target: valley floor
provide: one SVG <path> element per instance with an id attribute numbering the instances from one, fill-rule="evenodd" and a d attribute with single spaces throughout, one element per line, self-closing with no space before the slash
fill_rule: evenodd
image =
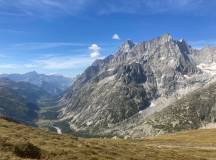
<path id="1" fill-rule="evenodd" d="M 216 159 L 216 129 L 204 129 L 165 135 L 156 137 L 148 137 L 141 139 L 132 140 L 114 139 L 90 139 L 78 138 L 68 135 L 59 135 L 52 133 L 50 133 L 44 130 L 28 127 L 12 122 L 0 119 L 0 160 L 10 160 L 33 159 L 33 158 L 45 160 L 206 160 L 212 160 Z"/>

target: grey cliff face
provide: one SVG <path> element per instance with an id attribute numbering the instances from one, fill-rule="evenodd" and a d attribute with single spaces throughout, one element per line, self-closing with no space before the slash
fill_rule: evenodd
<path id="1" fill-rule="evenodd" d="M 119 49 L 116 54 L 108 57 L 103 60 L 96 60 L 91 66 L 87 68 L 85 72 L 77 78 L 73 85 L 63 97 L 59 105 L 62 107 L 61 114 L 59 115 L 59 119 L 68 121 L 72 129 L 78 131 L 86 131 L 92 133 L 96 133 L 101 128 L 108 128 L 129 119 L 146 110 L 152 107 L 154 107 L 153 102 L 163 98 L 167 99 L 177 93 L 175 92 L 198 82 L 197 78 L 188 80 L 188 77 L 192 77 L 196 75 L 202 74 L 202 70 L 198 68 L 192 56 L 195 52 L 184 40 L 178 41 L 173 39 L 171 35 L 167 34 L 152 40 L 143 42 L 136 44 L 131 41 L 126 41 Z"/>
<path id="2" fill-rule="evenodd" d="M 191 55 L 197 64 L 202 64 L 200 63 L 206 64 L 210 64 L 216 62 L 216 48 L 210 47 L 207 47 L 197 50 Z"/>
<path id="3" fill-rule="evenodd" d="M 104 131 L 104 130 L 99 134 L 116 135 L 123 136 L 128 135 L 132 137 L 153 136 L 166 133 L 172 133 L 185 130 L 195 129 L 208 127 L 209 124 L 215 124 L 216 120 L 216 103 L 215 99 L 216 93 L 215 91 L 216 87 L 216 83 L 214 82 L 194 91 L 187 94 L 185 96 L 164 108 L 160 112 L 156 112 L 147 117 L 142 117 L 142 115 L 137 115 L 121 123 L 117 124 L 111 128 Z"/>

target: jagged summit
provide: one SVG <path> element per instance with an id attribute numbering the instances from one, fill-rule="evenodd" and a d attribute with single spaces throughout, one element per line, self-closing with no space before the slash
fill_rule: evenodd
<path id="1" fill-rule="evenodd" d="M 117 51 L 117 55 L 122 55 L 123 53 L 126 54 L 130 54 L 127 52 L 134 52 L 134 50 L 138 50 L 143 48 L 141 47 L 145 47 L 142 49 L 148 49 L 157 48 L 166 44 L 170 45 L 173 49 L 177 45 L 181 51 L 182 48 L 186 49 L 187 48 L 189 50 L 191 49 L 191 47 L 184 39 L 176 40 L 175 40 L 171 34 L 167 33 L 148 41 L 144 41 L 136 44 L 131 40 L 127 40 L 124 42 L 122 44 L 118 52 Z M 189 52 L 191 51 L 187 51 Z"/>
<path id="2" fill-rule="evenodd" d="M 164 42 L 168 42 L 173 40 L 173 38 L 171 34 L 167 33 L 162 35 L 158 38 L 158 39 Z"/>
<path id="3" fill-rule="evenodd" d="M 123 43 L 120 48 L 119 51 L 120 52 L 125 52 L 125 53 L 130 51 L 135 45 L 135 43 L 131 40 L 127 40 L 124 42 Z"/>
<path id="4" fill-rule="evenodd" d="M 84 73 L 79 76 L 72 87 L 66 93 L 62 98 L 59 105 L 62 107 L 62 111 L 59 117 L 68 121 L 71 127 L 77 131 L 82 131 L 96 133 L 98 128 L 108 128 L 113 125 L 121 123 L 143 112 L 147 115 L 151 113 L 152 114 L 158 110 L 153 108 L 158 105 L 167 104 L 170 97 L 179 97 L 185 89 L 199 83 L 204 83 L 206 76 L 200 80 L 199 75 L 202 73 L 194 61 L 192 57 L 194 50 L 184 41 L 174 40 L 170 34 L 165 34 L 152 40 L 146 41 L 136 44 L 130 40 L 126 41 L 115 54 L 104 59 L 94 62 L 92 66 L 88 67 Z"/>

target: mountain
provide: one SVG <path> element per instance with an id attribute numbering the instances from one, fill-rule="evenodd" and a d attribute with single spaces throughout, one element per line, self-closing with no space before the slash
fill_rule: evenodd
<path id="1" fill-rule="evenodd" d="M 139 125 L 137 121 L 145 122 L 145 119 L 159 112 L 163 114 L 164 118 L 171 116 L 171 109 L 170 105 L 175 103 L 185 95 L 197 89 L 214 80 L 213 74 L 205 70 L 200 64 L 206 64 L 206 57 L 203 55 L 207 53 L 211 55 L 213 49 L 204 49 L 200 50 L 194 49 L 184 40 L 174 40 L 171 35 L 166 34 L 149 41 L 145 41 L 137 44 L 130 40 L 124 42 L 117 52 L 117 53 L 102 60 L 97 60 L 80 75 L 62 98 L 59 104 L 62 108 L 59 118 L 60 121 L 64 121 L 69 124 L 71 129 L 76 132 L 80 132 L 90 134 L 101 134 L 105 133 L 123 135 L 133 135 L 134 128 Z M 147 135 L 146 126 L 141 125 L 139 129 L 144 131 L 139 136 Z M 128 125 L 127 133 L 121 125 Z M 199 56 L 203 56 L 202 63 L 199 62 Z M 187 128 L 196 128 L 202 126 L 194 124 L 194 127 Z M 115 125 L 124 130 L 116 130 Z M 197 110 L 193 108 L 192 117 Z M 162 113 L 167 109 L 167 115 Z M 178 109 L 176 109 L 176 114 L 179 114 Z M 141 119 L 133 117 L 141 117 Z M 153 134 L 161 134 L 156 132 Z M 169 122 L 176 119 L 171 119 Z M 149 125 L 150 128 L 154 125 Z M 191 123 L 195 123 L 193 120 Z"/>
<path id="2" fill-rule="evenodd" d="M 33 124 L 34 122 L 37 118 L 37 112 L 39 108 L 39 104 L 38 101 L 44 99 L 51 97 L 51 95 L 37 86 L 29 83 L 23 82 L 15 82 L 8 79 L 2 78 L 0 80 L 0 116 L 11 118 L 18 121 L 29 124 Z"/>
<path id="3" fill-rule="evenodd" d="M 9 79 L 18 82 L 27 82 L 42 88 L 43 89 L 47 91 L 51 94 L 55 96 L 57 96 L 59 95 L 67 89 L 71 85 L 73 80 L 72 78 L 68 78 L 58 75 L 50 75 L 38 74 L 38 73 L 34 71 L 24 74 L 4 74 L 0 75 L 0 77 L 8 78 Z"/>
<path id="4" fill-rule="evenodd" d="M 199 68 L 205 72 L 214 76 L 216 73 L 216 48 L 210 47 L 205 47 L 205 48 L 198 50 L 194 50 L 196 51 L 191 54 L 193 55 L 190 55 L 194 60 L 196 63 L 198 67 Z"/>
<path id="5" fill-rule="evenodd" d="M 39 159 L 43 160 L 47 159 L 54 160 L 65 160 L 69 159 L 88 160 L 97 159 L 102 160 L 106 160 L 110 159 L 115 160 L 133 160 L 131 159 L 141 160 L 145 159 L 152 160 L 202 160 L 211 160 L 215 159 L 216 155 L 215 151 L 216 147 L 215 129 L 206 129 L 180 133 L 176 134 L 170 134 L 154 137 L 146 137 L 143 139 L 139 139 L 135 140 L 131 139 L 124 140 L 122 139 L 94 138 L 90 139 L 80 138 L 69 135 L 59 135 L 35 128 L 28 127 L 9 120 L 0 119 L 0 151 L 1 159 L 11 159 L 15 160 L 30 159 Z"/>
<path id="6" fill-rule="evenodd" d="M 125 136 L 127 135 L 133 137 L 141 137 L 150 135 L 155 136 L 161 134 L 170 133 L 174 133 L 179 131 L 195 129 L 204 128 L 216 128 L 216 100 L 215 102 L 216 96 L 216 82 L 213 82 L 186 94 L 181 98 L 177 100 L 163 109 L 148 116 L 141 114 L 134 115 L 134 116 L 121 123 L 117 124 L 110 129 L 102 130 L 100 134 L 110 135 L 111 134 Z"/>

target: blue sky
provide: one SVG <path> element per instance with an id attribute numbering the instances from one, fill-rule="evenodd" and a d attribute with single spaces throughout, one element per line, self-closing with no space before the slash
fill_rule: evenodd
<path id="1" fill-rule="evenodd" d="M 113 54 L 124 40 L 131 39 L 137 42 L 153 38 L 165 33 L 171 33 L 176 39 L 180 38 L 184 38 L 193 46 L 199 48 L 206 45 L 216 45 L 216 0 L 127 0 L 0 0 L 0 73 L 24 73 L 30 71 L 35 70 L 41 73 L 52 74 L 62 74 L 68 76 L 74 76 L 80 73 L 97 58 L 102 58 L 110 54 Z"/>

